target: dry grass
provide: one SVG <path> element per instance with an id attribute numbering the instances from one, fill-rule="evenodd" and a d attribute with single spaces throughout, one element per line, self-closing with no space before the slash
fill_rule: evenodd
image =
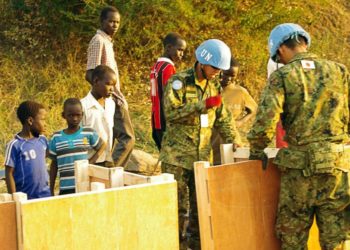
<path id="1" fill-rule="evenodd" d="M 347 0 L 332 1 L 328 0 L 322 0 L 307 2 L 299 0 L 288 3 L 284 1 L 260 1 L 247 0 L 237 3 L 237 11 L 231 16 L 223 16 L 218 12 L 214 14 L 215 18 L 208 19 L 203 25 L 204 15 L 199 13 L 195 15 L 185 11 L 184 21 L 178 29 L 188 41 L 188 51 L 184 62 L 178 70 L 191 66 L 194 62 L 193 51 L 200 41 L 207 38 L 218 37 L 228 43 L 232 49 L 233 53 L 241 62 L 242 78 L 247 88 L 257 100 L 266 80 L 266 64 L 268 57 L 266 41 L 270 30 L 276 24 L 282 22 L 297 22 L 310 31 L 313 39 L 311 51 L 327 58 L 336 60 L 350 67 L 350 58 L 346 52 L 350 51 L 350 25 L 349 4 Z M 80 49 L 60 51 L 66 59 L 59 62 L 52 60 L 38 62 L 32 57 L 21 55 L 13 55 L 4 45 L 0 49 L 0 144 L 0 162 L 3 163 L 5 145 L 21 127 L 15 116 L 15 110 L 19 103 L 27 99 L 33 99 L 45 104 L 49 111 L 47 122 L 48 126 L 48 136 L 54 131 L 65 126 L 60 114 L 63 101 L 69 97 L 82 97 L 89 91 L 89 85 L 84 81 L 85 61 L 81 61 L 75 58 L 86 49 L 79 43 L 75 47 Z M 128 48 L 128 37 L 122 37 L 130 35 L 125 27 L 117 34 L 123 38 L 118 39 L 118 59 L 123 87 L 123 91 L 129 103 L 129 107 L 136 132 L 136 147 L 156 155 L 157 151 L 151 137 L 149 89 L 149 71 L 152 64 L 161 53 L 161 45 L 159 40 L 154 39 L 143 45 L 144 35 L 153 34 L 158 38 L 169 32 L 167 25 L 159 26 L 152 24 L 148 30 L 143 30 L 140 34 L 134 33 L 130 41 L 134 42 L 140 38 L 138 47 Z M 151 55 L 144 54 L 142 48 L 148 51 L 153 47 Z M 137 20 L 133 20 L 138 28 L 142 26 Z M 141 22 L 146 22 L 148 17 L 144 16 Z M 184 3 L 177 2 L 178 6 L 182 8 Z M 187 0 L 186 5 L 192 5 Z M 210 24 L 217 24 L 213 28 Z M 218 8 L 211 11 L 220 11 Z M 171 26 L 174 31 L 177 28 Z"/>

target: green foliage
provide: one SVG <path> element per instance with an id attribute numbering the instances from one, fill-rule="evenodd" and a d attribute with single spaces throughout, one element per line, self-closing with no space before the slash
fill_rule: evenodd
<path id="1" fill-rule="evenodd" d="M 162 51 L 161 39 L 169 32 L 174 31 L 180 33 L 187 41 L 188 47 L 183 63 L 178 66 L 179 70 L 194 64 L 193 51 L 204 39 L 217 38 L 224 40 L 232 49 L 233 53 L 241 63 L 241 77 L 245 86 L 257 100 L 266 80 L 266 64 L 268 59 L 267 40 L 270 30 L 276 25 L 283 22 L 295 22 L 300 24 L 312 34 L 312 51 L 324 57 L 338 61 L 350 66 L 350 60 L 348 56 L 350 31 L 350 5 L 348 0 L 316 0 L 312 1 L 256 0 L 137 0 L 0 0 L 0 38 L 1 42 L 0 53 L 1 76 L 0 81 L 0 161 L 2 160 L 5 143 L 21 128 L 15 117 L 15 110 L 19 103 L 26 99 L 34 99 L 45 104 L 49 108 L 48 134 L 65 126 L 60 114 L 63 101 L 69 97 L 83 97 L 90 88 L 84 79 L 87 46 L 89 41 L 99 26 L 99 12 L 106 5 L 116 6 L 121 14 L 121 26 L 115 38 L 115 45 L 124 93 L 128 99 L 137 137 L 137 147 L 153 153 L 157 152 L 151 138 L 149 87 L 149 69 Z"/>

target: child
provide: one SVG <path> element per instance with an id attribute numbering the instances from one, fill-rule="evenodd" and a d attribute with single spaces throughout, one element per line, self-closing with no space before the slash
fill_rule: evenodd
<path id="1" fill-rule="evenodd" d="M 95 163 L 97 159 L 104 151 L 105 145 L 93 128 L 81 127 L 80 125 L 83 115 L 81 102 L 76 98 L 69 98 L 64 103 L 62 116 L 67 122 L 68 127 L 65 129 L 54 133 L 50 141 L 49 148 L 49 155 L 52 160 L 50 171 L 50 184 L 51 194 L 54 195 L 54 190 L 57 171 L 59 171 L 60 183 L 60 195 L 72 193 L 75 193 L 74 161 L 88 159 L 88 150 L 92 149 L 96 150 L 94 154 L 89 160 L 90 163 Z"/>
<path id="2" fill-rule="evenodd" d="M 240 65 L 238 61 L 232 57 L 230 63 L 230 69 L 222 71 L 220 84 L 223 89 L 222 94 L 223 99 L 228 109 L 231 113 L 232 118 L 235 123 L 237 130 L 236 139 L 236 143 L 241 146 L 246 140 L 245 135 L 243 138 L 243 143 L 240 132 L 244 135 L 250 122 L 255 116 L 257 108 L 257 104 L 249 93 L 244 87 L 240 86 L 240 83 L 238 79 Z M 220 144 L 223 144 L 223 139 L 220 135 L 214 128 L 211 140 L 213 151 L 213 155 L 214 165 L 218 165 L 221 164 L 220 148 Z"/>
<path id="3" fill-rule="evenodd" d="M 163 109 L 162 104 L 163 90 L 168 80 L 172 75 L 176 73 L 174 63 L 182 60 L 183 55 L 186 48 L 186 42 L 182 39 L 180 35 L 176 33 L 169 33 L 163 40 L 164 54 L 159 58 L 152 68 L 150 77 L 151 81 L 151 90 L 152 112 L 152 136 L 159 150 L 161 149 L 161 143 L 164 131 L 165 131 L 165 118 Z"/>
<path id="4" fill-rule="evenodd" d="M 46 137 L 41 135 L 45 129 L 45 122 L 46 112 L 43 105 L 33 101 L 25 101 L 19 105 L 17 112 L 17 116 L 22 125 L 22 130 L 16 135 L 14 139 L 7 144 L 5 157 L 6 179 L 7 188 L 9 193 L 20 192 L 26 193 L 29 199 L 45 197 L 50 196 L 50 190 L 48 184 L 48 175 L 45 161 L 48 144 Z"/>
<path id="5" fill-rule="evenodd" d="M 83 111 L 82 125 L 95 129 L 103 141 L 106 142 L 106 147 L 103 153 L 98 158 L 96 161 L 96 165 L 107 166 L 113 166 L 113 161 L 111 156 L 111 152 L 113 143 L 113 132 L 115 104 L 111 97 L 116 81 L 116 74 L 112 69 L 105 65 L 99 65 L 93 70 L 92 77 L 92 88 L 88 95 L 81 100 Z"/>

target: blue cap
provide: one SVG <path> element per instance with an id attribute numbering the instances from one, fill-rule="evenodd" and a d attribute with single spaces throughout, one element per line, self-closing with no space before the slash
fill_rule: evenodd
<path id="1" fill-rule="evenodd" d="M 277 26 L 271 31 L 269 38 L 268 44 L 269 48 L 270 58 L 275 61 L 277 53 L 278 50 L 282 43 L 291 38 L 298 35 L 303 36 L 306 40 L 308 48 L 311 44 L 311 38 L 310 36 L 300 25 L 292 23 L 285 23 Z"/>
<path id="2" fill-rule="evenodd" d="M 195 52 L 196 58 L 198 62 L 204 65 L 210 65 L 216 68 L 218 68 L 222 70 L 228 70 L 230 67 L 231 53 L 230 49 L 223 41 L 216 39 L 210 39 L 205 41 L 197 48 Z"/>

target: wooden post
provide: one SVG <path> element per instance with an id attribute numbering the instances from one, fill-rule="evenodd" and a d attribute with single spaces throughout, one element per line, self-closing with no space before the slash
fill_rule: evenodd
<path id="1" fill-rule="evenodd" d="M 90 190 L 89 175 L 89 161 L 87 160 L 80 160 L 74 162 L 75 176 L 76 189 L 76 193 L 89 191 Z"/>
<path id="2" fill-rule="evenodd" d="M 124 168 L 122 167 L 116 167 L 110 170 L 110 175 L 111 187 L 123 187 L 124 185 Z"/>
<path id="3" fill-rule="evenodd" d="M 19 192 L 15 192 L 17 193 L 13 193 L 13 199 L 16 203 L 16 215 L 17 233 L 17 245 L 19 250 L 23 250 L 23 240 L 22 223 L 21 204 L 22 201 L 26 201 L 27 200 L 27 196 L 25 193 Z"/>
<path id="4" fill-rule="evenodd" d="M 209 162 L 201 161 L 194 163 L 195 177 L 195 181 L 196 185 L 198 217 L 199 221 L 201 246 L 203 250 L 214 250 L 214 243 L 212 227 L 212 221 L 210 205 L 210 197 L 209 197 L 207 173 L 204 169 L 210 167 Z"/>

